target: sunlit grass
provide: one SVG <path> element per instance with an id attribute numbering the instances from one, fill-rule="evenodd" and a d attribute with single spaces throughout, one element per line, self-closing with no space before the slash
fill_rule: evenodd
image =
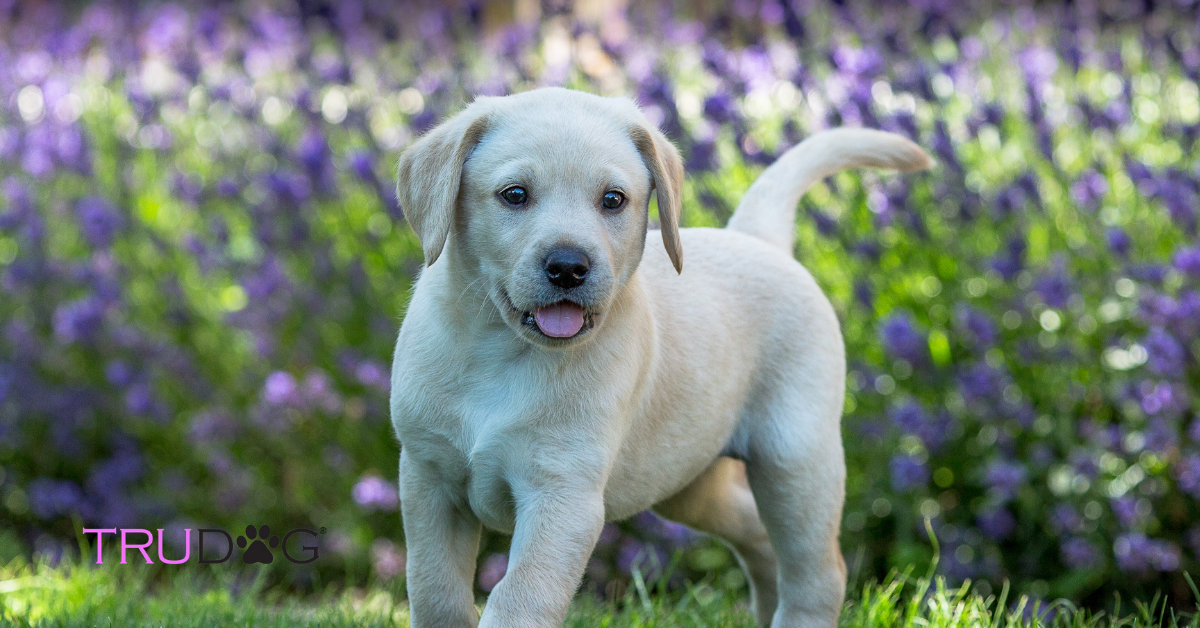
<path id="1" fill-rule="evenodd" d="M 408 626 L 407 607 L 398 591 L 384 588 L 356 589 L 302 597 L 265 589 L 254 578 L 216 580 L 189 576 L 173 577 L 162 583 L 151 583 L 145 574 L 134 569 L 33 565 L 17 561 L 0 570 L 0 626 L 77 627 L 223 626 L 290 627 Z M 1033 628 L 1040 625 L 1050 628 L 1198 628 L 1200 620 L 1194 613 L 1177 611 L 1163 598 L 1107 612 L 1082 611 L 1063 601 L 1046 604 L 1023 597 L 1012 599 L 1005 587 L 998 595 L 979 595 L 968 584 L 952 588 L 942 579 L 895 574 L 884 582 L 866 585 L 847 602 L 839 625 L 846 628 L 902 627 L 907 628 Z M 582 598 L 573 604 L 566 627 L 649 628 L 750 627 L 755 625 L 742 596 L 701 583 L 682 591 L 663 593 L 635 578 L 629 593 L 614 603 Z"/>

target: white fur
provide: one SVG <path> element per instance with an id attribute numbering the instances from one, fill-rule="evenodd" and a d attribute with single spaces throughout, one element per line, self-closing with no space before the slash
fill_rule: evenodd
<path id="1" fill-rule="evenodd" d="M 837 542 L 846 477 L 840 431 L 845 371 L 844 350 L 836 314 L 809 273 L 790 256 L 795 204 L 807 185 L 841 168 L 863 166 L 916 169 L 932 163 L 918 147 L 894 134 L 844 129 L 818 134 L 785 154 L 754 184 L 726 229 L 676 229 L 682 169 L 677 152 L 629 101 L 548 88 L 505 98 L 480 99 L 411 146 L 401 157 L 398 194 L 430 262 L 417 284 L 397 341 L 392 378 L 392 419 L 402 447 L 400 472 L 403 518 L 408 549 L 407 579 L 412 626 L 552 627 L 561 625 L 603 524 L 648 508 L 728 541 L 749 574 L 759 623 L 774 626 L 835 626 L 845 590 L 845 569 Z M 586 308 L 594 327 L 569 340 L 548 339 L 522 321 L 522 313 L 563 298 L 544 278 L 540 263 L 549 248 L 566 244 L 585 250 L 593 265 L 587 283 L 570 296 Z M 478 618 L 471 591 L 481 526 L 513 534 L 508 571 Z M 530 190 L 528 207 L 507 207 L 496 194 L 515 181 Z M 607 189 L 620 189 L 629 200 L 620 213 L 602 212 L 597 202 Z M 647 205 L 656 191 L 664 231 L 647 238 Z"/>

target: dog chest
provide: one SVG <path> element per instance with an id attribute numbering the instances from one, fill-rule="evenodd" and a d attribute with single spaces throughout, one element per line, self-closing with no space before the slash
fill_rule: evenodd
<path id="1" fill-rule="evenodd" d="M 467 504 L 478 519 L 490 529 L 511 534 L 515 521 L 515 505 L 531 491 L 573 490 L 583 485 L 602 486 L 610 454 L 597 428 L 612 421 L 592 414 L 596 407 L 563 397 L 555 387 L 533 385 L 539 379 L 519 376 L 519 368 L 504 373 L 494 372 L 454 384 L 408 381 L 395 403 L 397 431 L 406 454 L 431 462 L 447 484 L 446 488 Z"/>

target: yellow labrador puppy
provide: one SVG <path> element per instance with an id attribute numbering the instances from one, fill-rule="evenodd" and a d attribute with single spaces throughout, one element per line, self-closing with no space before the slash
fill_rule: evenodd
<path id="1" fill-rule="evenodd" d="M 840 129 L 815 135 L 783 155 L 753 184 L 726 229 L 679 229 L 683 166 L 676 150 L 630 101 L 553 88 L 497 98 L 480 98 L 411 145 L 400 158 L 398 196 L 423 249 L 426 262 L 399 333 L 393 366 L 391 413 L 401 446 L 400 491 L 408 554 L 407 583 L 413 627 L 560 627 L 603 524 L 648 509 L 728 541 L 748 573 L 758 622 L 773 626 L 835 626 L 843 600 L 846 570 L 837 544 L 846 476 L 840 430 L 845 374 L 844 344 L 834 310 L 810 274 L 792 256 L 796 205 L 808 185 L 842 168 L 865 166 L 916 171 L 933 163 L 920 148 L 900 136 L 872 130 Z M 472 590 L 481 526 L 513 535 L 507 572 L 478 616 Z M 661 233 L 647 235 L 650 194 L 659 208 Z"/>

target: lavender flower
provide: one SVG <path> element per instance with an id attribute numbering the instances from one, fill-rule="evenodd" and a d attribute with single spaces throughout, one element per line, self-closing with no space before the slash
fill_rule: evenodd
<path id="1" fill-rule="evenodd" d="M 925 463 L 913 456 L 903 454 L 899 454 L 892 457 L 889 466 L 892 487 L 895 491 L 903 493 L 911 491 L 917 488 L 928 484 L 929 478 L 929 469 Z"/>
<path id="2" fill-rule="evenodd" d="M 1016 521 L 1012 514 L 1005 508 L 995 508 L 984 511 L 976 517 L 976 522 L 980 529 L 988 538 L 994 541 L 1001 541 L 1012 535 L 1016 528 Z"/>
<path id="3" fill-rule="evenodd" d="M 394 578 L 404 571 L 407 563 L 407 557 L 403 547 L 399 547 L 391 541 L 386 539 L 376 539 L 371 546 L 371 560 L 374 573 L 382 579 L 387 580 Z"/>
<path id="4" fill-rule="evenodd" d="M 1109 227 L 1106 231 L 1106 238 L 1110 249 L 1122 257 L 1128 256 L 1132 240 L 1126 232 L 1118 227 Z"/>
<path id="5" fill-rule="evenodd" d="M 665 551 L 659 546 L 629 538 L 625 538 L 618 547 L 616 559 L 616 566 L 624 574 L 631 575 L 635 570 L 640 573 L 645 581 L 652 582 L 659 578 L 668 564 L 668 557 Z"/>
<path id="6" fill-rule="evenodd" d="M 905 312 L 892 315 L 884 320 L 880 328 L 880 335 L 886 348 L 894 356 L 908 361 L 914 364 L 921 364 L 927 362 L 928 350 L 928 343 L 924 335 L 917 327 L 911 315 Z"/>
<path id="7" fill-rule="evenodd" d="M 1093 212 L 1097 210 L 1101 201 L 1108 190 L 1108 184 L 1103 175 L 1092 169 L 1088 169 L 1083 172 L 1075 183 L 1071 187 L 1071 196 L 1079 207 L 1089 212 Z"/>
<path id="8" fill-rule="evenodd" d="M 1141 516 L 1138 511 L 1137 499 L 1131 496 L 1126 495 L 1113 498 L 1110 502 L 1111 507 L 1118 522 L 1124 529 L 1132 529 L 1139 523 Z"/>
<path id="9" fill-rule="evenodd" d="M 1174 267 L 1186 274 L 1191 276 L 1200 277 L 1200 246 L 1196 246 L 1189 248 L 1181 248 L 1176 254 L 1174 260 Z"/>
<path id="10" fill-rule="evenodd" d="M 507 554 L 494 553 L 488 556 L 483 562 L 478 571 L 478 582 L 480 589 L 486 592 L 490 592 L 502 579 L 507 572 L 508 562 L 508 558 Z"/>
<path id="11" fill-rule="evenodd" d="M 1148 353 L 1149 357 L 1148 366 L 1153 374 L 1173 377 L 1181 375 L 1184 371 L 1187 356 L 1184 348 L 1174 337 L 1160 328 L 1152 328 L 1142 342 Z"/>
<path id="12" fill-rule="evenodd" d="M 1177 546 L 1167 541 L 1149 538 L 1139 531 L 1119 535 L 1114 542 L 1114 554 L 1118 567 L 1124 572 L 1143 573 L 1151 570 L 1162 571 L 1173 571 L 1179 568 L 1180 560 L 1180 550 Z"/>
<path id="13" fill-rule="evenodd" d="M 956 320 L 959 326 L 972 345 L 979 349 L 988 349 L 996 343 L 997 331 L 994 323 L 985 312 L 966 304 L 959 304 L 956 308 Z"/>
<path id="14" fill-rule="evenodd" d="M 1061 309 L 1066 307 L 1073 292 L 1073 288 L 1071 280 L 1066 273 L 1065 262 L 1058 258 L 1052 266 L 1050 272 L 1042 276 L 1036 283 L 1036 290 L 1045 304 L 1051 307 Z"/>
<path id="15" fill-rule="evenodd" d="M 991 491 L 1002 500 L 1006 501 L 1014 499 L 1021 488 L 1026 484 L 1027 472 L 1024 466 L 1019 463 L 999 460 L 993 462 L 989 465 L 985 474 L 985 482 Z"/>
<path id="16" fill-rule="evenodd" d="M 1200 499 L 1200 455 L 1194 453 L 1190 453 L 1178 461 L 1175 472 L 1176 478 L 1180 490 L 1196 499 Z"/>
<path id="17" fill-rule="evenodd" d="M 38 478 L 29 483 L 27 490 L 30 508 L 34 515 L 42 519 L 50 519 L 75 512 L 84 506 L 84 496 L 79 486 L 73 482 L 43 478 Z"/>
<path id="18" fill-rule="evenodd" d="M 1077 532 L 1083 525 L 1083 519 L 1076 508 L 1072 505 L 1064 502 L 1060 502 L 1051 509 L 1050 516 L 1050 525 L 1059 532 Z"/>
<path id="19" fill-rule="evenodd" d="M 374 475 L 365 475 L 353 486 L 352 495 L 354 502 L 369 510 L 395 511 L 399 504 L 398 491 L 395 486 L 379 477 Z"/>
<path id="20" fill-rule="evenodd" d="M 56 338 L 62 343 L 90 343 L 95 339 L 102 326 L 104 318 L 104 307 L 102 302 L 93 296 L 84 298 L 61 305 L 54 311 L 53 326 Z"/>
<path id="21" fill-rule="evenodd" d="M 1101 560 L 1101 556 L 1099 550 L 1085 539 L 1074 537 L 1068 537 L 1061 542 L 1060 551 L 1064 564 L 1073 569 L 1088 569 L 1097 566 Z"/>
<path id="22" fill-rule="evenodd" d="M 281 371 L 276 371 L 267 377 L 263 391 L 264 399 L 269 403 L 275 405 L 281 405 L 293 402 L 296 398 L 298 386 L 296 380 L 291 374 Z"/>

